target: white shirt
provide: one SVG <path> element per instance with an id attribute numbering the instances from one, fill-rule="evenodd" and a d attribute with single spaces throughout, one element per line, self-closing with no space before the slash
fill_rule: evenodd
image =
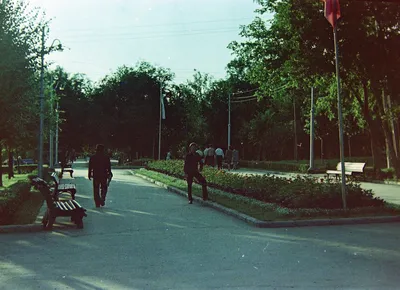
<path id="1" fill-rule="evenodd" d="M 221 148 L 217 148 L 215 151 L 215 153 L 217 156 L 221 156 L 224 157 L 224 153 L 222 149 Z"/>

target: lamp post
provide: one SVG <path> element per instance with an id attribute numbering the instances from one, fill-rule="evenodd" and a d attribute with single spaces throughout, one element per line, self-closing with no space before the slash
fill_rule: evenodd
<path id="1" fill-rule="evenodd" d="M 42 43 L 40 55 L 41 59 L 40 85 L 40 116 L 39 139 L 39 152 L 38 173 L 39 177 L 43 179 L 43 147 L 44 115 L 44 58 L 45 54 L 49 54 L 51 52 L 56 49 L 53 46 L 56 41 L 61 41 L 57 39 L 54 39 L 51 45 L 46 51 L 45 48 L 45 26 L 43 26 L 42 31 L 42 40 L 41 38 Z M 56 50 L 62 50 L 61 42 Z"/>

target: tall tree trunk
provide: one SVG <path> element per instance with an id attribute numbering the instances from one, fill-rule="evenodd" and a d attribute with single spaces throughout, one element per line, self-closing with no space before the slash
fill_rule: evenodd
<path id="1" fill-rule="evenodd" d="M 392 108 L 392 103 L 390 95 L 388 95 L 387 98 L 387 106 L 389 114 L 390 125 L 392 133 L 393 143 L 394 151 L 395 149 L 396 158 L 399 158 L 398 138 L 397 129 L 396 122 L 395 124 Z"/>
<path id="2" fill-rule="evenodd" d="M 388 168 L 393 167 L 397 177 L 400 172 L 399 163 L 395 153 L 393 136 L 392 131 L 390 127 L 390 120 L 388 111 L 387 106 L 386 98 L 383 89 L 382 92 L 382 99 L 381 97 L 382 102 L 377 102 L 377 105 L 381 114 L 383 117 L 381 123 L 385 139 L 386 148 L 387 152 L 388 164 Z"/>
<path id="3" fill-rule="evenodd" d="M 8 179 L 10 179 L 14 177 L 14 167 L 13 152 L 11 148 L 9 146 L 8 148 Z"/>
<path id="4" fill-rule="evenodd" d="M 361 107 L 362 105 L 364 118 L 368 125 L 368 129 L 370 137 L 371 143 L 371 148 L 373 160 L 373 166 L 376 174 L 378 173 L 383 166 L 383 161 L 381 157 L 381 145 L 379 141 L 379 127 L 375 120 L 373 120 L 370 114 L 369 101 L 369 95 L 367 83 L 365 80 L 362 82 L 363 90 L 363 96 L 364 100 L 360 103 Z"/>
<path id="5" fill-rule="evenodd" d="M 0 140 L 0 186 L 3 186 L 3 178 L 2 180 L 3 172 L 2 165 L 3 161 L 2 156 L 2 144 Z"/>

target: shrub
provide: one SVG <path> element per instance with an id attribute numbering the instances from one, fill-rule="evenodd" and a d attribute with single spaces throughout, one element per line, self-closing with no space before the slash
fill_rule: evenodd
<path id="1" fill-rule="evenodd" d="M 6 188 L 0 192 L 0 225 L 8 224 L 12 220 L 13 216 L 20 205 L 28 196 L 30 193 L 30 189 L 31 187 L 29 181 L 19 181 L 8 188 Z"/>
<path id="2" fill-rule="evenodd" d="M 269 175 L 247 175 L 245 176 L 227 172 L 209 167 L 205 167 L 203 173 L 208 182 L 209 186 L 225 191 L 259 200 L 268 203 L 276 203 L 286 208 L 309 208 L 338 209 L 342 208 L 341 185 L 339 182 L 322 179 L 318 180 L 314 178 L 298 176 L 292 179 L 281 178 Z M 372 191 L 362 189 L 359 184 L 352 182 L 347 184 L 347 204 L 348 208 L 364 207 L 379 207 L 384 205 L 384 201 L 378 198 L 374 198 Z M 148 163 L 147 168 L 159 172 L 181 178 L 184 176 L 183 167 L 184 164 L 182 160 L 171 160 L 167 161 L 153 161 Z"/>

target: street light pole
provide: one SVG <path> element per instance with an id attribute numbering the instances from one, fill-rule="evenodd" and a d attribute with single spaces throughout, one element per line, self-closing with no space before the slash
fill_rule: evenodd
<path id="1" fill-rule="evenodd" d="M 59 127 L 59 104 L 57 100 L 56 109 L 56 123 L 55 140 L 56 138 L 55 145 L 55 164 L 58 164 L 58 143 Z"/>
<path id="2" fill-rule="evenodd" d="M 311 91 L 311 102 L 310 121 L 310 162 L 308 171 L 310 172 L 314 170 L 314 91 L 312 86 Z"/>
<path id="3" fill-rule="evenodd" d="M 38 174 L 40 178 L 43 178 L 43 138 L 44 116 L 44 56 L 45 34 L 45 27 L 43 27 L 42 30 L 42 37 L 41 42 L 42 40 L 41 55 L 41 62 L 40 83 L 40 117 L 39 138 L 39 155 L 38 170 Z"/>
<path id="4" fill-rule="evenodd" d="M 162 83 L 160 80 L 160 102 L 159 119 L 159 131 L 158 154 L 158 160 L 161 160 L 161 138 L 162 120 Z"/>
<path id="5" fill-rule="evenodd" d="M 53 115 L 54 115 L 53 108 L 53 86 L 51 87 L 50 96 L 50 110 L 51 114 L 50 119 L 50 124 L 49 129 L 50 127 L 49 134 L 49 168 L 53 168 L 54 163 L 53 159 L 54 155 L 53 150 L 54 144 L 54 140 Z"/>
<path id="6" fill-rule="evenodd" d="M 229 94 L 228 101 L 228 150 L 231 144 L 231 94 Z"/>

